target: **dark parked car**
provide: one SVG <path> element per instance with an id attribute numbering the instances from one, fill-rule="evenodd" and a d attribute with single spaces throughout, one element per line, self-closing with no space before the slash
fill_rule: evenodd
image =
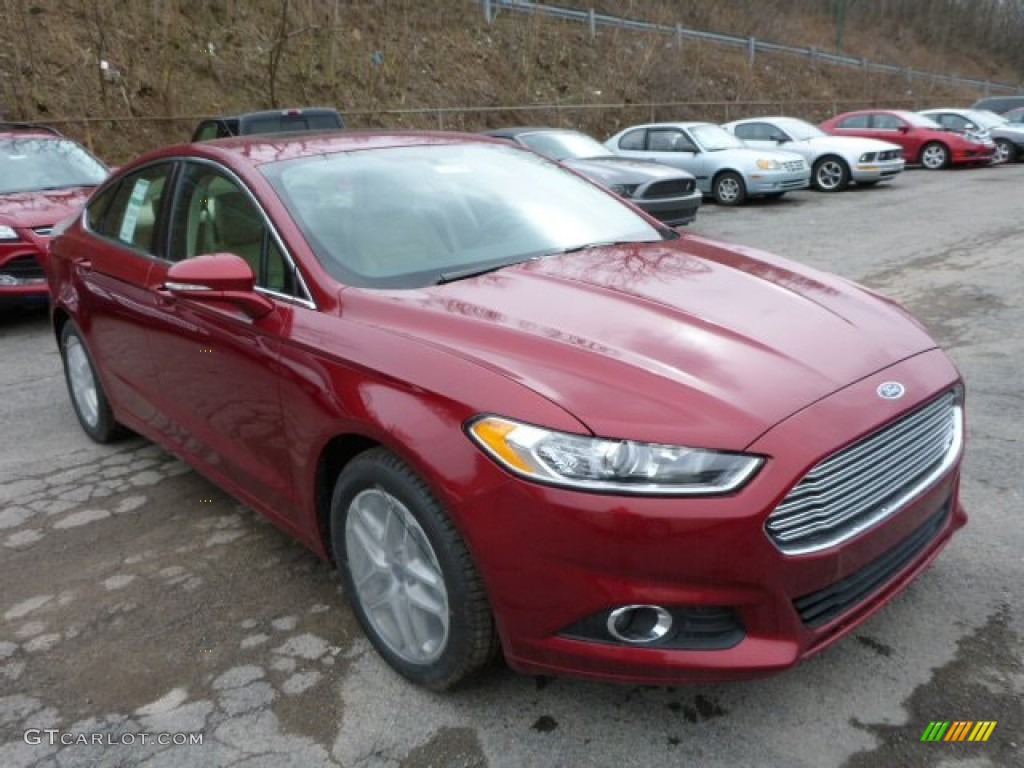
<path id="1" fill-rule="evenodd" d="M 231 138 L 164 148 L 123 167 L 52 242 L 51 312 L 73 406 L 84 431 L 102 443 L 127 427 L 163 445 L 338 567 L 354 611 L 376 649 L 401 674 L 430 688 L 447 688 L 483 667 L 499 650 L 518 671 L 652 683 L 738 678 L 784 670 L 849 633 L 920 575 L 967 519 L 959 497 L 963 439 L 963 385 L 955 365 L 905 310 L 850 282 L 785 259 L 661 227 L 598 185 L 541 156 L 486 137 L 442 133 L 334 134 Z"/>
<path id="2" fill-rule="evenodd" d="M 0 123 L 0 307 L 44 304 L 49 297 L 45 274 L 48 241 L 53 226 L 72 215 L 82 206 L 92 189 L 108 176 L 108 168 L 78 144 L 50 128 L 22 123 Z"/>
<path id="3" fill-rule="evenodd" d="M 202 121 L 193 132 L 192 141 L 201 141 L 243 135 L 304 131 L 339 130 L 344 128 L 344 120 L 337 110 L 330 108 L 291 108 L 287 109 L 260 111 L 228 116 L 215 117 Z"/>
<path id="4" fill-rule="evenodd" d="M 988 110 L 1000 114 L 1019 108 L 1024 107 L 1024 94 L 1012 96 L 986 97 L 977 101 L 972 105 L 971 109 L 980 110 Z"/>
<path id="5" fill-rule="evenodd" d="M 858 136 L 888 141 L 902 146 L 905 160 L 909 163 L 918 163 L 928 170 L 937 170 L 953 165 L 987 165 L 993 162 L 995 155 L 995 145 L 990 139 L 974 139 L 949 132 L 931 119 L 915 112 L 900 110 L 862 110 L 838 115 L 822 123 L 820 127 L 827 133 L 838 136 Z"/>
<path id="6" fill-rule="evenodd" d="M 486 131 L 487 135 L 508 139 L 557 161 L 607 187 L 665 223 L 672 226 L 688 224 L 695 220 L 702 198 L 693 174 L 665 164 L 615 156 L 593 138 L 574 130 L 546 128 L 517 127 Z"/>

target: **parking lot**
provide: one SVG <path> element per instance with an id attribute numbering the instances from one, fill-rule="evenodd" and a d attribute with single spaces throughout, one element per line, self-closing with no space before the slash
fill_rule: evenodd
<path id="1" fill-rule="evenodd" d="M 523 677 L 500 666 L 468 688 L 441 695 L 414 688 L 388 668 L 365 641 L 328 566 L 172 457 L 140 438 L 98 447 L 83 435 L 68 402 L 57 351 L 44 312 L 0 316 L 0 379 L 3 438 L 0 442 L 0 766 L 408 766 L 847 766 L 1008 766 L 1024 764 L 1024 470 L 1024 364 L 1024 163 L 1009 167 L 932 173 L 913 169 L 888 185 L 831 195 L 803 192 L 733 210 L 706 203 L 689 232 L 770 251 L 849 277 L 902 302 L 925 323 L 962 369 L 968 385 L 968 450 L 962 493 L 972 522 L 918 581 L 852 635 L 796 669 L 772 679 L 725 685 L 642 687 Z M 922 731 L 934 720 L 997 721 L 986 743 L 921 743 Z"/>

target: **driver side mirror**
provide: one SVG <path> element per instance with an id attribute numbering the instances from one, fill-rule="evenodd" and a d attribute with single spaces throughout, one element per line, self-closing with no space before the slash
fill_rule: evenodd
<path id="1" fill-rule="evenodd" d="M 901 124 L 897 129 L 899 133 L 905 134 L 909 132 L 911 128 L 907 125 L 903 124 Z"/>
<path id="2" fill-rule="evenodd" d="M 227 253 L 214 253 L 184 260 L 173 265 L 168 270 L 164 288 L 176 296 L 204 303 L 224 303 L 233 305 L 254 320 L 266 316 L 275 307 L 271 300 L 255 291 L 255 276 L 248 262 L 235 254 Z"/>

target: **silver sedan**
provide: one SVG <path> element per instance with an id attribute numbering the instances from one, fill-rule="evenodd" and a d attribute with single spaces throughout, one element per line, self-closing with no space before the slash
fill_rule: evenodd
<path id="1" fill-rule="evenodd" d="M 713 197 L 719 204 L 734 206 L 753 196 L 779 197 L 790 191 L 809 187 L 811 170 L 804 158 L 794 153 L 752 149 L 716 124 L 697 122 L 673 122 L 639 125 L 625 129 L 605 142 L 605 146 L 617 155 L 657 161 L 676 166 L 693 174 L 697 179 L 698 187 L 704 195 Z"/>
<path id="2" fill-rule="evenodd" d="M 830 136 L 816 126 L 796 118 L 786 117 L 761 117 L 725 123 L 724 128 L 745 142 L 747 146 L 757 149 L 780 149 L 801 154 L 812 166 L 811 184 L 823 193 L 843 190 L 852 182 L 867 186 L 894 178 L 904 170 L 905 162 L 899 145 L 868 138 L 845 136 Z"/>

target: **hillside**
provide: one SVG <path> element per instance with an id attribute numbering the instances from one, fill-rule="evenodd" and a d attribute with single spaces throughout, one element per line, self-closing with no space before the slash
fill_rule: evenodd
<path id="1" fill-rule="evenodd" d="M 186 139 L 200 115 L 277 106 L 334 104 L 347 114 L 351 128 L 406 127 L 474 130 L 510 123 L 542 123 L 579 126 L 602 138 L 629 122 L 661 118 L 734 118 L 750 112 L 783 111 L 818 120 L 837 110 L 875 103 L 921 106 L 972 102 L 979 92 L 838 67 L 790 56 L 758 54 L 751 67 L 744 51 L 689 40 L 678 50 L 670 37 L 603 28 L 591 39 L 586 25 L 502 10 L 489 25 L 475 0 L 207 0 L 25 0 L 0 4 L 0 22 L 7 38 L 0 50 L 0 111 L 5 119 L 51 121 L 116 164 L 152 146 Z M 837 43 L 836 2 L 723 0 L 713 3 L 627 0 L 623 2 L 562 3 L 632 17 L 834 51 Z M 930 16 L 898 18 L 879 36 L 878 17 L 866 13 L 878 0 L 852 0 L 843 20 L 844 53 L 876 61 L 976 78 L 1020 82 L 1024 68 L 1010 49 L 950 43 Z M 907 6 L 911 0 L 892 0 L 892 8 Z"/>

